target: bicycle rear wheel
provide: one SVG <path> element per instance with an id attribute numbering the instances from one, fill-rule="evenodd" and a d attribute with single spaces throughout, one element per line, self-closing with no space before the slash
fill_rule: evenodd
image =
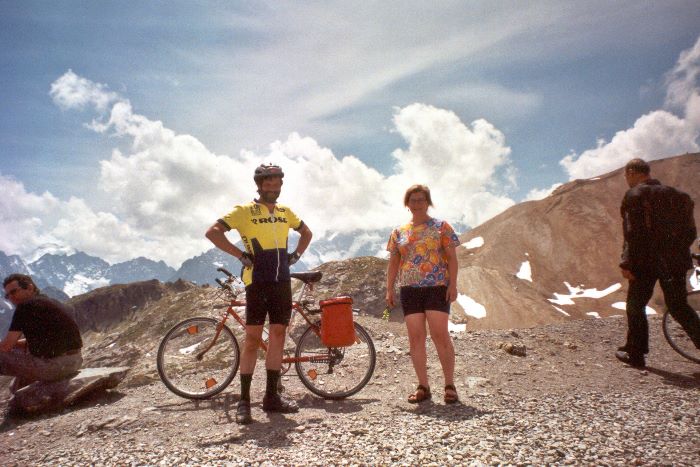
<path id="1" fill-rule="evenodd" d="M 316 326 L 309 326 L 300 337 L 295 354 L 296 359 L 295 367 L 302 383 L 314 394 L 329 399 L 342 399 L 350 396 L 360 391 L 371 379 L 376 363 L 376 355 L 374 346 L 370 336 L 363 327 L 355 323 L 356 340 L 353 345 L 346 347 L 329 348 L 322 343 Z"/>
<path id="2" fill-rule="evenodd" d="M 681 326 L 671 315 L 667 310 L 664 314 L 662 325 L 664 335 L 671 346 L 674 350 L 686 358 L 697 363 L 700 363 L 700 349 L 697 349 L 685 331 Z M 695 311 L 695 312 L 700 319 L 700 312 Z"/>
<path id="3" fill-rule="evenodd" d="M 179 396 L 190 399 L 206 399 L 224 390 L 232 381 L 238 369 L 240 357 L 239 346 L 234 334 L 225 324 L 216 337 L 218 322 L 215 318 L 197 317 L 180 322 L 167 332 L 158 349 L 157 368 L 161 379 L 167 388 Z"/>

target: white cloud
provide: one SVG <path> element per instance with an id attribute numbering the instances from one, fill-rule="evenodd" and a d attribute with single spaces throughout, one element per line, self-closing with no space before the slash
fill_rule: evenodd
<path id="1" fill-rule="evenodd" d="M 699 151 L 698 138 L 700 134 L 700 98 L 697 81 L 700 74 L 700 38 L 693 47 L 681 53 L 676 65 L 666 78 L 667 95 L 665 104 L 669 110 L 655 110 L 637 119 L 632 128 L 617 132 L 609 142 L 599 138 L 596 148 L 587 150 L 580 154 L 572 153 L 563 158 L 560 163 L 568 173 L 571 179 L 592 177 L 621 167 L 629 160 L 636 157 L 648 160 L 658 159 L 687 152 Z M 671 110 L 681 111 L 682 117 L 673 114 Z"/>
<path id="2" fill-rule="evenodd" d="M 139 231 L 134 229 L 111 213 L 93 211 L 84 200 L 72 198 L 67 201 L 60 200 L 49 193 L 38 195 L 27 191 L 22 184 L 10 178 L 0 175 L 0 188 L 4 195 L 0 200 L 0 251 L 13 254 L 18 254 L 30 261 L 38 259 L 37 254 L 48 252 L 70 252 L 75 248 L 93 255 L 97 255 L 110 262 L 115 262 L 140 256 L 145 256 L 172 259 L 167 250 L 183 248 L 192 255 L 201 252 L 202 248 L 195 249 L 178 243 L 175 238 L 168 242 L 162 241 L 166 239 L 149 238 Z"/>
<path id="3" fill-rule="evenodd" d="M 571 179 L 590 178 L 617 169 L 633 158 L 641 158 L 647 160 L 658 159 L 681 153 L 697 151 L 700 147 L 697 143 L 700 128 L 690 121 L 676 116 L 664 110 L 657 110 L 641 117 L 637 120 L 632 128 L 617 132 L 610 142 L 600 139 L 595 149 L 589 149 L 578 155 L 571 153 L 559 162 L 567 171 Z"/>
<path id="4" fill-rule="evenodd" d="M 674 68 L 666 76 L 666 84 L 667 90 L 665 103 L 667 107 L 683 110 L 692 96 L 698 92 L 698 80 L 700 77 L 700 39 L 699 37 L 693 47 L 682 52 Z"/>
<path id="5" fill-rule="evenodd" d="M 216 68 L 209 79 L 221 80 L 215 97 L 208 100 L 206 106 L 191 106 L 194 112 L 223 115 L 227 118 L 205 118 L 214 125 L 234 121 L 236 130 L 246 145 L 259 145 L 294 130 L 306 132 L 312 129 L 314 135 L 326 141 L 347 138 L 347 125 L 354 125 L 355 135 L 385 122 L 370 121 L 354 122 L 326 118 L 353 107 L 376 104 L 378 96 L 392 94 L 389 105 L 411 101 L 399 98 L 390 89 L 396 84 L 426 73 L 444 74 L 444 69 L 469 60 L 490 61 L 498 52 L 512 49 L 512 40 L 553 24 L 556 18 L 570 16 L 572 10 L 543 5 L 532 5 L 525 10 L 489 5 L 487 15 L 477 14 L 461 2 L 441 2 L 439 9 L 424 1 L 402 4 L 401 10 L 411 14 L 400 14 L 395 5 L 336 2 L 298 6 L 281 4 L 259 10 L 262 14 L 224 16 L 213 20 L 224 22 L 226 28 L 244 28 L 254 36 L 265 38 L 254 46 L 236 47 L 233 54 L 230 47 L 208 48 L 206 55 L 183 52 L 191 68 L 209 70 L 214 62 Z M 480 89 L 494 97 L 491 101 L 459 87 L 445 93 L 442 81 L 428 80 L 421 83 L 421 89 L 431 96 L 431 102 L 458 103 L 467 92 L 467 103 L 484 104 L 499 114 L 514 113 L 521 115 L 538 105 L 538 97 L 489 83 L 479 83 Z M 507 103 L 502 90 L 516 100 Z M 220 131 L 210 136 L 217 140 L 224 132 Z M 233 109 L 247 109 L 244 114 Z M 348 41 L 348 31 L 354 32 Z M 538 46 L 526 50 L 539 50 Z M 275 109 L 273 116 L 268 109 Z"/>
<path id="6" fill-rule="evenodd" d="M 467 82 L 469 83 L 462 83 L 457 87 L 448 87 L 435 92 L 435 100 L 449 107 L 453 106 L 480 109 L 482 114 L 501 121 L 505 119 L 524 118 L 531 115 L 543 105 L 543 96 L 537 93 L 521 91 L 503 86 L 496 83 Z"/>
<path id="7" fill-rule="evenodd" d="M 211 246 L 203 237 L 207 227 L 237 204 L 252 199 L 256 194 L 251 174 L 257 164 L 270 161 L 282 165 L 286 175 L 281 201 L 293 207 L 319 238 L 327 233 L 379 229 L 394 226 L 409 219 L 402 202 L 404 190 L 413 183 L 427 183 L 432 189 L 436 215 L 449 221 L 475 225 L 512 205 L 513 201 L 505 195 L 513 172 L 503 134 L 487 121 L 478 120 L 467 126 L 452 112 L 422 104 L 415 104 L 395 110 L 394 123 L 397 132 L 408 142 L 408 147 L 392 152 L 396 162 L 395 173 L 387 177 L 352 156 L 338 157 L 311 138 L 292 132 L 286 140 L 273 142 L 263 154 L 245 150 L 235 157 L 214 154 L 193 136 L 175 133 L 160 122 L 135 113 L 128 100 L 108 90 L 106 86 L 81 77 L 69 70 L 51 85 L 51 94 L 56 104 L 65 109 L 92 108 L 100 114 L 89 126 L 93 131 L 129 142 L 128 149 L 114 149 L 110 158 L 100 162 L 100 177 L 96 184 L 111 202 L 110 212 L 96 212 L 87 200 L 73 198 L 63 202 L 47 194 L 39 196 L 26 192 L 21 185 L 8 179 L 1 180 L 7 188 L 18 192 L 16 207 L 3 206 L 3 229 L 12 229 L 16 243 L 4 240 L 3 251 L 26 253 L 44 243 L 66 244 L 113 262 L 143 255 L 175 265 Z M 358 237 L 348 253 L 368 242 L 378 242 L 375 238 Z"/>
<path id="8" fill-rule="evenodd" d="M 23 184 L 13 179 L 0 174 L 0 190 L 3 194 L 0 198 L 0 250 L 10 254 L 15 253 L 23 256 L 28 254 L 42 244 L 51 243 L 55 240 L 47 230 L 46 225 L 56 221 L 56 211 L 60 204 L 59 200 L 49 193 L 38 195 L 27 192 Z"/>
<path id="9" fill-rule="evenodd" d="M 562 183 L 554 183 L 550 188 L 540 189 L 534 189 L 530 190 L 526 196 L 522 201 L 534 201 L 543 199 L 547 197 L 555 191 L 558 187 L 562 186 Z"/>
<path id="10" fill-rule="evenodd" d="M 504 135 L 490 123 L 482 119 L 476 120 L 469 126 L 462 123 L 458 116 L 450 111 L 423 104 L 413 104 L 396 111 L 394 122 L 397 131 L 409 144 L 408 150 L 397 149 L 392 154 L 396 161 L 396 174 L 387 180 L 397 194 L 414 183 L 423 183 L 430 186 L 435 207 L 434 211 L 441 217 L 458 221 L 471 226 L 478 225 L 514 204 L 513 200 L 502 194 L 510 187 L 510 183 L 499 171 L 511 167 L 509 159 L 510 148 L 506 146 Z"/>
<path id="11" fill-rule="evenodd" d="M 65 110 L 74 109 L 81 109 L 90 105 L 99 111 L 104 111 L 110 103 L 118 99 L 118 94 L 108 91 L 105 85 L 93 82 L 77 75 L 71 69 L 51 84 L 50 94 L 54 102 L 61 108 Z"/>

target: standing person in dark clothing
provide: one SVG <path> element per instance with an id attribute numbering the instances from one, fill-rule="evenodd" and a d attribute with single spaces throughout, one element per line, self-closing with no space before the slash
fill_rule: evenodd
<path id="1" fill-rule="evenodd" d="M 5 298 L 10 300 L 16 307 L 7 335 L 0 343 L 0 374 L 16 377 L 12 390 L 16 390 L 35 381 L 54 381 L 64 379 L 78 372 L 82 364 L 82 341 L 78 327 L 63 304 L 41 294 L 30 276 L 19 274 L 12 274 L 4 279 Z"/>
<path id="2" fill-rule="evenodd" d="M 650 166 L 642 159 L 632 159 L 625 167 L 625 178 L 630 188 L 625 195 L 620 209 L 623 222 L 624 244 L 620 266 L 622 274 L 629 282 L 626 308 L 628 323 L 627 342 L 615 354 L 617 359 L 634 367 L 645 368 L 645 356 L 648 352 L 648 326 L 645 309 L 658 279 L 660 283 L 666 305 L 672 315 L 689 335 L 696 347 L 700 348 L 700 319 L 687 302 L 686 281 L 687 270 L 693 267 L 690 248 L 697 235 L 696 227 L 693 218 L 693 203 L 689 196 L 650 177 Z"/>

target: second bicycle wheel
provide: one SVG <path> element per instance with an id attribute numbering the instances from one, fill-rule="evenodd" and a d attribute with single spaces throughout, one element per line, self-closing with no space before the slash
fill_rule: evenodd
<path id="1" fill-rule="evenodd" d="M 216 319 L 204 317 L 188 319 L 176 325 L 165 335 L 158 349 L 157 368 L 162 382 L 175 394 L 188 399 L 206 399 L 224 390 L 233 379 L 238 369 L 240 357 L 238 342 L 232 332 L 225 324 L 217 336 L 217 327 L 219 323 Z"/>
<path id="2" fill-rule="evenodd" d="M 301 381 L 310 391 L 319 396 L 329 399 L 342 399 L 350 396 L 361 390 L 369 381 L 372 376 L 376 362 L 376 355 L 373 343 L 369 335 L 363 327 L 355 323 L 356 340 L 353 345 L 346 347 L 329 348 L 322 343 L 316 327 L 309 326 L 299 339 L 295 354 L 296 359 L 295 367 Z"/>
<path id="3" fill-rule="evenodd" d="M 688 335 L 678 322 L 674 319 L 668 311 L 665 311 L 663 318 L 663 332 L 667 340 L 673 349 L 689 360 L 700 363 L 700 349 L 696 348 Z M 700 318 L 700 312 L 695 311 L 699 318 Z"/>

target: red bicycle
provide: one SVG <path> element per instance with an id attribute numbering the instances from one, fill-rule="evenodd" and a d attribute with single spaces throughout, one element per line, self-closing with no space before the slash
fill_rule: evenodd
<path id="1" fill-rule="evenodd" d="M 197 317 L 186 319 L 171 328 L 160 343 L 157 356 L 157 367 L 161 380 L 169 390 L 182 397 L 190 399 L 205 399 L 221 392 L 232 382 L 238 370 L 240 354 L 238 340 L 226 323 L 230 316 L 243 330 L 246 324 L 240 314 L 245 310 L 244 288 L 240 279 L 223 268 L 218 269 L 228 276 L 225 280 L 218 279 L 217 299 L 221 299 L 214 309 L 226 308 L 219 318 L 207 317 Z M 291 350 L 286 351 L 282 361 L 282 374 L 286 373 L 293 364 L 302 383 L 314 394 L 329 399 L 343 399 L 361 391 L 372 377 L 376 362 L 376 354 L 373 342 L 367 331 L 357 323 L 353 323 L 355 337 L 349 345 L 333 347 L 326 344 L 321 334 L 321 308 L 315 306 L 314 300 L 307 297 L 314 284 L 322 279 L 322 272 L 291 273 L 291 277 L 304 283 L 292 305 L 292 315 L 285 340 L 292 343 Z M 307 325 L 295 341 L 289 331 L 297 316 L 301 316 Z M 263 332 L 262 352 L 267 350 L 267 333 Z"/>

